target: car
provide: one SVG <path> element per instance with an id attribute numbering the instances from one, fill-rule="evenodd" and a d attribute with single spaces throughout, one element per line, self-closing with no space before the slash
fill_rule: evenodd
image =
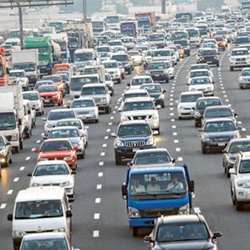
<path id="1" fill-rule="evenodd" d="M 13 70 L 10 70 L 9 73 L 9 78 L 11 82 L 15 82 L 19 84 L 21 84 L 21 85 L 23 89 L 27 89 L 29 84 L 29 80 L 27 76 L 26 75 L 25 70 L 17 69 Z"/>
<path id="2" fill-rule="evenodd" d="M 153 98 L 154 102 L 157 108 L 158 105 L 162 108 L 166 107 L 165 106 L 165 96 L 166 90 L 164 89 L 162 89 L 161 84 L 157 83 L 152 83 L 154 84 L 144 84 L 140 87 L 143 89 L 145 89 L 147 90 L 150 97 Z"/>
<path id="3" fill-rule="evenodd" d="M 45 123 L 44 128 L 45 134 L 47 134 L 49 130 L 53 128 L 57 122 L 58 121 L 64 119 L 77 118 L 76 114 L 75 114 L 74 110 L 70 109 L 69 109 L 63 108 L 65 109 L 54 109 L 50 110 L 48 114 L 47 118 L 48 119 L 44 118 Z"/>
<path id="4" fill-rule="evenodd" d="M 190 43 L 188 39 L 181 39 L 179 40 L 174 40 L 174 44 L 179 45 L 181 45 L 184 51 L 184 53 L 186 56 L 190 56 L 191 46 L 190 48 Z"/>
<path id="5" fill-rule="evenodd" d="M 218 68 L 219 66 L 219 59 L 217 50 L 212 48 L 201 48 L 198 50 L 197 59 L 197 63 L 206 63 L 216 65 Z"/>
<path id="6" fill-rule="evenodd" d="M 217 150 L 221 151 L 226 147 L 228 142 L 232 139 L 235 139 L 240 138 L 240 134 L 239 129 L 235 124 L 235 123 L 232 119 L 228 118 L 213 118 L 215 119 L 210 119 L 205 121 L 203 126 L 201 130 L 200 128 L 201 144 L 201 150 L 203 154 L 204 154 L 211 150 Z"/>
<path id="7" fill-rule="evenodd" d="M 47 85 L 54 85 L 54 82 L 51 80 L 38 80 L 35 85 L 34 88 L 34 90 L 36 90 L 40 87 L 38 86 Z"/>
<path id="8" fill-rule="evenodd" d="M 62 94 L 55 85 L 42 85 L 38 87 L 37 91 L 38 91 L 40 96 L 43 100 L 44 106 L 48 106 L 52 105 L 53 106 L 57 105 L 58 106 L 62 106 L 63 104 L 63 98 Z"/>
<path id="9" fill-rule="evenodd" d="M 214 78 L 212 71 L 211 71 L 208 69 L 197 69 L 193 70 L 195 69 L 191 70 L 190 69 L 188 79 L 188 83 L 191 83 L 191 81 L 193 78 L 200 77 L 209 77 L 211 82 L 215 83 L 214 82 L 213 76 Z"/>
<path id="10" fill-rule="evenodd" d="M 250 54 L 248 49 L 246 48 L 234 48 L 231 52 L 231 53 L 229 57 L 230 67 L 229 65 L 230 71 L 232 71 L 236 68 L 246 67 L 250 66 Z"/>
<path id="11" fill-rule="evenodd" d="M 203 114 L 205 110 L 206 107 L 211 106 L 216 106 L 221 105 L 223 104 L 221 98 L 215 96 L 213 97 L 201 97 L 197 99 L 194 112 L 195 124 L 194 122 L 195 127 L 201 127 L 202 123 Z"/>
<path id="12" fill-rule="evenodd" d="M 153 49 L 151 52 L 152 60 L 155 61 L 166 61 L 170 62 L 174 65 L 176 65 L 178 59 L 174 50 L 169 48 L 163 48 L 159 49 Z"/>
<path id="13" fill-rule="evenodd" d="M 23 99 L 29 101 L 33 109 L 36 111 L 37 115 L 41 115 L 40 116 L 44 114 L 44 105 L 43 100 L 40 96 L 39 92 L 35 90 L 31 91 L 24 91 L 23 94 Z"/>
<path id="14" fill-rule="evenodd" d="M 108 61 L 103 61 L 102 63 L 104 67 L 106 72 L 110 74 L 113 82 L 116 83 L 121 83 L 122 79 L 122 73 L 118 63 L 116 60 L 106 60 Z"/>
<path id="15" fill-rule="evenodd" d="M 134 120 L 144 120 L 148 122 L 153 130 L 157 131 L 160 135 L 160 125 L 159 114 L 158 110 L 153 101 L 151 97 L 136 97 L 134 98 L 130 98 L 126 100 L 125 100 L 123 104 L 119 110 L 121 114 L 120 119 L 121 122 L 125 121 Z"/>
<path id="16" fill-rule="evenodd" d="M 134 167 L 147 166 L 151 165 L 152 166 L 174 166 L 175 164 L 175 160 L 170 154 L 166 148 L 154 148 L 150 149 L 142 149 L 137 151 L 134 156 L 132 160 L 129 164 L 129 166 Z"/>
<path id="17" fill-rule="evenodd" d="M 131 73 L 132 75 L 133 67 L 131 63 L 130 63 L 128 54 L 124 51 L 120 51 L 118 52 L 112 53 L 111 58 L 111 60 L 113 60 L 117 61 L 122 70 L 122 74 L 124 72 L 125 74 L 125 72 L 130 75 Z M 124 79 L 124 74 L 123 77 Z"/>
<path id="18" fill-rule="evenodd" d="M 63 79 L 61 75 L 59 74 L 52 74 L 54 75 L 49 75 L 43 76 L 43 78 L 41 79 L 46 80 L 50 80 L 54 82 L 54 84 L 62 94 L 64 97 L 65 93 L 65 84 Z"/>
<path id="19" fill-rule="evenodd" d="M 196 77 L 192 78 L 188 84 L 189 87 L 188 88 L 189 91 L 202 91 L 204 96 L 213 96 L 214 94 L 214 86 L 213 82 L 212 82 L 210 77 L 204 76 L 199 76 L 201 77 Z"/>
<path id="20" fill-rule="evenodd" d="M 89 97 L 80 97 L 82 98 L 74 99 L 69 107 L 75 112 L 77 117 L 80 119 L 85 122 L 90 122 L 92 121 L 97 123 L 99 120 L 99 111 L 94 99 L 95 98 Z"/>
<path id="21" fill-rule="evenodd" d="M 190 68 L 190 71 L 195 70 L 201 69 L 205 69 L 209 70 L 210 68 L 208 64 L 206 63 L 199 63 L 197 64 L 192 64 Z"/>
<path id="22" fill-rule="evenodd" d="M 78 249 L 73 247 L 70 242 L 66 233 L 64 232 L 47 232 L 45 233 L 31 233 L 24 235 L 24 236 L 21 243 L 20 250 L 39 250 L 41 249 L 52 250 L 58 249 L 63 250 L 80 250 Z"/>
<path id="23" fill-rule="evenodd" d="M 65 192 L 70 199 L 73 199 L 74 195 L 74 185 L 75 181 L 74 176 L 72 171 L 66 162 L 62 160 L 54 160 L 50 161 L 41 161 L 37 163 L 33 171 L 33 172 L 27 175 L 31 177 L 29 185 L 30 187 L 47 186 L 59 186 L 65 189 Z"/>
<path id="24" fill-rule="evenodd" d="M 203 97 L 203 92 L 201 91 L 185 91 L 187 92 L 183 92 L 180 94 L 177 106 L 177 111 L 178 119 L 187 118 L 192 118 L 194 117 L 194 113 L 196 102 L 198 98 Z"/>
<path id="25" fill-rule="evenodd" d="M 224 169 L 224 172 L 229 179 L 230 175 L 229 170 L 234 167 L 235 161 L 236 161 L 236 157 L 239 152 L 250 152 L 250 138 L 238 138 L 236 139 L 232 139 L 227 145 L 223 152 L 223 158 L 222 165 Z"/>
<path id="26" fill-rule="evenodd" d="M 133 66 L 138 66 L 143 64 L 144 62 L 144 58 L 142 54 L 139 50 L 130 50 L 129 52 L 128 50 L 128 54 L 130 58 L 130 59 L 132 62 Z"/>
<path id="27" fill-rule="evenodd" d="M 50 130 L 49 130 L 47 135 L 45 135 L 45 139 L 67 138 L 71 143 L 76 150 L 77 152 L 77 156 L 80 158 L 84 159 L 85 157 L 86 146 L 87 142 L 86 141 L 86 137 L 80 133 L 80 132 L 76 126 L 59 126 L 61 127 L 56 127 Z"/>
<path id="28" fill-rule="evenodd" d="M 99 111 L 103 111 L 107 114 L 111 113 L 111 97 L 108 89 L 105 84 L 87 84 L 83 86 L 81 90 L 81 97 L 93 98 L 97 106 Z"/>
<path id="29" fill-rule="evenodd" d="M 143 84 L 140 89 L 129 89 L 125 90 L 125 91 L 122 95 L 121 103 L 122 102 L 123 102 L 130 98 L 141 97 L 150 97 L 148 91 L 142 88 Z"/>
<path id="30" fill-rule="evenodd" d="M 154 81 L 158 82 L 167 83 L 169 82 L 169 79 L 172 79 L 174 75 L 173 68 L 171 62 L 159 61 L 153 61 L 149 63 L 146 68 L 146 73 L 150 75 Z"/>
<path id="31" fill-rule="evenodd" d="M 133 158 L 133 157 L 137 150 L 155 147 L 155 142 L 153 137 L 153 133 L 149 124 L 145 121 L 141 120 L 142 121 L 128 121 L 122 122 L 118 125 L 117 130 L 117 132 L 112 134 L 112 135 L 115 139 L 114 140 L 114 147 L 115 161 L 116 165 L 121 165 L 124 158 L 128 159 L 129 158 Z"/>
<path id="32" fill-rule="evenodd" d="M 58 160 L 65 160 L 72 170 L 76 171 L 77 167 L 77 153 L 78 147 L 76 148 L 77 147 L 74 148 L 70 141 L 67 139 L 48 139 L 44 140 L 39 148 L 33 148 L 32 151 L 38 153 L 37 161 Z"/>
<path id="33" fill-rule="evenodd" d="M 224 51 L 225 51 L 228 45 L 227 41 L 224 37 L 220 35 L 218 35 L 214 36 L 214 37 L 217 43 L 219 49 L 223 50 Z"/>
<path id="34" fill-rule="evenodd" d="M 4 136 L 0 135 L 0 164 L 2 168 L 5 167 L 9 167 L 9 166 L 12 162 L 12 147 L 10 143 Z"/>
<path id="35" fill-rule="evenodd" d="M 233 204 L 238 211 L 242 209 L 244 205 L 245 204 L 249 204 L 250 202 L 249 188 L 250 184 L 250 152 L 239 152 L 239 153 L 236 157 L 235 163 L 233 167 L 229 169 L 230 177 L 231 196 Z"/>
<path id="36" fill-rule="evenodd" d="M 145 236 L 144 240 L 148 245 L 150 250 L 163 250 L 165 249 L 172 250 L 176 249 L 181 250 L 193 250 L 195 249 L 200 250 L 204 249 L 218 250 L 216 239 L 223 235 L 219 232 L 213 233 L 209 227 L 203 215 L 201 214 L 194 214 L 182 215 L 177 215 L 163 216 L 156 219 L 153 230 L 149 236 Z"/>
<path id="37" fill-rule="evenodd" d="M 114 83 L 112 79 L 112 77 L 109 73 L 105 73 L 105 84 L 108 88 L 110 92 L 110 95 L 113 96 L 114 94 Z"/>
<path id="38" fill-rule="evenodd" d="M 247 68 L 243 68 L 240 74 L 239 79 L 239 87 L 240 89 L 249 88 L 250 86 L 250 67 L 245 67 Z"/>
<path id="39" fill-rule="evenodd" d="M 147 75 L 136 75 L 138 76 L 134 76 L 128 84 L 128 87 L 131 89 L 138 89 L 140 88 L 142 84 L 150 83 L 154 83 L 154 82 L 151 76 Z"/>

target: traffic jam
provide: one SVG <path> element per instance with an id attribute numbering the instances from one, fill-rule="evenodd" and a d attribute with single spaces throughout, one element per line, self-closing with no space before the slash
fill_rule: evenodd
<path id="1" fill-rule="evenodd" d="M 153 12 L 137 13 L 133 16 L 113 14 L 83 24 L 77 20 L 60 20 L 48 22 L 37 31 L 25 30 L 22 50 L 17 30 L 1 36 L 0 61 L 0 226 L 1 249 L 32 250 L 122 249 L 185 250 L 249 249 L 250 157 L 250 138 L 247 134 L 249 123 L 250 49 L 250 16 L 238 10 L 231 10 L 225 6 L 216 13 L 199 11 L 192 13 L 181 12 L 170 18 L 159 17 Z"/>

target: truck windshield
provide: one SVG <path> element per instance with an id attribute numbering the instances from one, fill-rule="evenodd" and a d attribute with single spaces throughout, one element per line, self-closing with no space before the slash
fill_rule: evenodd
<path id="1" fill-rule="evenodd" d="M 76 53 L 74 57 L 74 61 L 77 62 L 88 61 L 93 60 L 94 55 L 92 54 L 94 53 L 85 52 L 87 53 Z"/>
<path id="2" fill-rule="evenodd" d="M 0 116 L 0 130 L 11 130 L 16 128 L 16 121 L 15 114 L 10 112 L 11 113 L 1 113 Z"/>
<path id="3" fill-rule="evenodd" d="M 16 206 L 15 215 L 15 219 L 37 219 L 46 218 L 59 217 L 63 216 L 63 212 L 61 202 L 60 200 L 37 200 L 33 201 L 17 202 Z"/>
<path id="4" fill-rule="evenodd" d="M 60 238 L 56 239 L 43 239 L 25 240 L 22 245 L 21 248 L 21 250 L 32 250 L 41 249 L 52 250 L 56 249 L 65 250 L 69 250 L 68 245 L 67 247 L 67 242 L 65 238 Z"/>
<path id="5" fill-rule="evenodd" d="M 182 195 L 186 194 L 187 190 L 187 186 L 183 172 L 179 171 L 169 171 L 165 170 L 167 171 L 145 173 L 147 172 L 137 173 L 131 174 L 129 182 L 129 192 L 132 197 L 136 199 L 158 199 L 162 197 L 163 199 L 167 196 L 178 195 Z"/>
<path id="6" fill-rule="evenodd" d="M 16 64 L 14 65 L 14 69 L 19 70 L 25 70 L 27 72 L 35 71 L 35 65 L 31 63 L 24 63 L 20 64 Z"/>
<path id="7" fill-rule="evenodd" d="M 74 91 L 80 91 L 83 86 L 84 85 L 86 84 L 97 83 L 97 79 L 99 79 L 95 76 L 93 77 L 81 77 L 71 78 L 70 87 L 71 90 Z"/>

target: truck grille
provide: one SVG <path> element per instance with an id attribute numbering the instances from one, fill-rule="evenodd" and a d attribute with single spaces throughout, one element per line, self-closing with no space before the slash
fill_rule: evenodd
<path id="1" fill-rule="evenodd" d="M 230 141 L 231 138 L 227 136 L 228 137 L 218 137 L 212 138 L 211 137 L 212 141 L 217 142 L 221 142 Z"/>
<path id="2" fill-rule="evenodd" d="M 125 141 L 124 144 L 126 147 L 137 148 L 141 147 L 145 145 L 145 142 L 143 141 Z"/>
<path id="3" fill-rule="evenodd" d="M 160 217 L 162 215 L 174 215 L 178 214 L 179 210 L 178 208 L 170 208 L 172 209 L 158 210 L 140 210 L 140 213 L 141 217 Z"/>

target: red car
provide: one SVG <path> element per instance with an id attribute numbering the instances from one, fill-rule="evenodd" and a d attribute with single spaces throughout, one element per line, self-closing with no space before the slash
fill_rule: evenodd
<path id="1" fill-rule="evenodd" d="M 45 107 L 47 104 L 47 106 L 51 105 L 55 106 L 56 105 L 61 106 L 63 103 L 63 96 L 61 91 L 59 90 L 58 90 L 57 86 L 53 85 L 42 85 L 38 87 L 38 91 L 40 95 L 41 99 L 42 97 L 44 102 Z"/>
<path id="2" fill-rule="evenodd" d="M 38 156 L 37 160 L 39 161 L 48 160 L 64 160 L 70 166 L 72 170 L 76 170 L 77 166 L 77 148 L 74 148 L 70 142 L 66 139 L 48 139 L 43 142 L 40 148 L 34 148 L 33 151 L 39 153 Z"/>

